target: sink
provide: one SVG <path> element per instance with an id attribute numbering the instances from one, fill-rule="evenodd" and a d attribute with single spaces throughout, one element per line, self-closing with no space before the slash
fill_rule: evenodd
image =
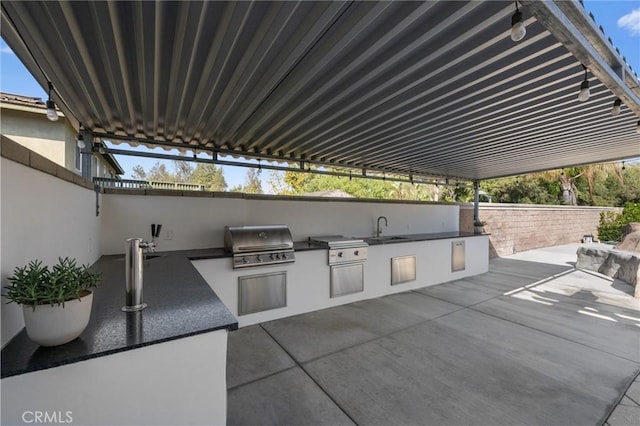
<path id="1" fill-rule="evenodd" d="M 407 237 L 397 236 L 380 236 L 378 237 L 373 237 L 365 238 L 365 241 L 380 242 L 390 241 L 399 240 L 405 240 L 409 239 Z"/>

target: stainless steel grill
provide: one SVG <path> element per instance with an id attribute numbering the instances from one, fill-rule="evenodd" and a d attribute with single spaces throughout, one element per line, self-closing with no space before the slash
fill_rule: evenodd
<path id="1" fill-rule="evenodd" d="M 247 226 L 225 226 L 224 237 L 224 244 L 225 250 L 233 253 L 233 269 L 247 267 L 294 262 L 295 260 L 292 237 L 289 228 L 285 225 L 251 225 Z"/>

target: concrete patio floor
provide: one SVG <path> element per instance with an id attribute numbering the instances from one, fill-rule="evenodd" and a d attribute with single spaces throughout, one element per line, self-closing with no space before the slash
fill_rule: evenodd
<path id="1" fill-rule="evenodd" d="M 520 253 L 511 257 L 491 259 L 488 274 L 269 322 L 232 332 L 229 336 L 228 361 L 228 424 L 322 424 L 329 425 L 352 424 L 416 425 L 519 424 L 640 424 L 640 382 L 634 382 L 640 371 L 640 302 L 632 297 L 632 286 L 573 268 L 577 244 Z"/>

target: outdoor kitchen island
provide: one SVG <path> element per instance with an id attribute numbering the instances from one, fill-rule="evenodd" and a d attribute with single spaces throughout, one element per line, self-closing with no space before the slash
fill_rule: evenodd
<path id="1" fill-rule="evenodd" d="M 233 269 L 231 259 L 216 257 L 208 250 L 194 250 L 187 254 L 196 268 L 228 308 L 237 318 L 240 327 L 335 306 L 442 283 L 488 272 L 489 236 L 455 231 L 453 232 L 426 233 L 390 236 L 379 238 L 367 237 L 360 239 L 368 243 L 366 260 L 362 263 L 361 274 L 362 288 L 336 294 L 333 290 L 334 280 L 342 275 L 336 274 L 329 263 L 327 247 L 311 240 L 294 242 L 295 263 L 256 266 Z M 243 282 L 253 283 L 264 277 L 264 284 L 273 286 L 265 293 L 269 298 L 268 304 L 275 300 L 282 302 L 277 307 L 271 306 L 264 310 L 241 313 L 241 307 L 247 303 L 241 300 Z M 406 261 L 413 269 L 406 279 L 391 285 L 394 274 L 393 267 Z M 255 307 L 255 300 L 249 300 L 250 304 Z"/>
<path id="2" fill-rule="evenodd" d="M 102 274 L 102 281 L 95 291 L 90 324 L 79 338 L 62 346 L 49 348 L 41 347 L 29 340 L 23 329 L 2 349 L 2 424 L 21 424 L 32 420 L 35 411 L 77 424 L 224 424 L 226 420 L 226 348 L 228 331 L 238 328 L 236 320 L 191 264 L 183 253 L 167 253 L 144 261 L 144 300 L 148 306 L 142 311 L 125 313 L 121 311 L 125 298 L 125 269 L 123 255 L 102 256 L 91 268 Z"/>

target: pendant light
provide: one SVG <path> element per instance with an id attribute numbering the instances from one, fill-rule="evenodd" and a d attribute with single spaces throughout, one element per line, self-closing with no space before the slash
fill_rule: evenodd
<path id="1" fill-rule="evenodd" d="M 77 147 L 80 149 L 84 149 L 86 146 L 82 132 L 82 123 L 80 123 L 79 128 L 78 134 L 76 138 Z"/>
<path id="2" fill-rule="evenodd" d="M 523 22 L 522 13 L 518 10 L 517 0 L 515 2 L 516 10 L 511 19 L 511 33 L 510 37 L 514 42 L 518 42 L 524 38 L 526 34 L 526 28 Z"/>
<path id="3" fill-rule="evenodd" d="M 578 96 L 578 100 L 583 101 L 581 102 L 587 101 L 590 97 L 589 83 L 588 79 L 587 70 L 586 66 L 583 65 L 583 66 L 585 73 L 584 79 L 581 84 L 580 89 L 579 95 Z"/>
<path id="4" fill-rule="evenodd" d="M 48 82 L 49 90 L 48 95 L 48 99 L 46 103 L 46 114 L 47 118 L 51 121 L 57 121 L 59 117 L 56 111 L 55 103 L 54 102 L 51 98 L 51 94 L 53 87 L 51 82 Z"/>
<path id="5" fill-rule="evenodd" d="M 612 110 L 611 111 L 612 115 L 616 116 L 620 114 L 621 110 L 621 106 L 622 102 L 621 101 L 619 98 L 616 98 L 613 104 Z"/>

